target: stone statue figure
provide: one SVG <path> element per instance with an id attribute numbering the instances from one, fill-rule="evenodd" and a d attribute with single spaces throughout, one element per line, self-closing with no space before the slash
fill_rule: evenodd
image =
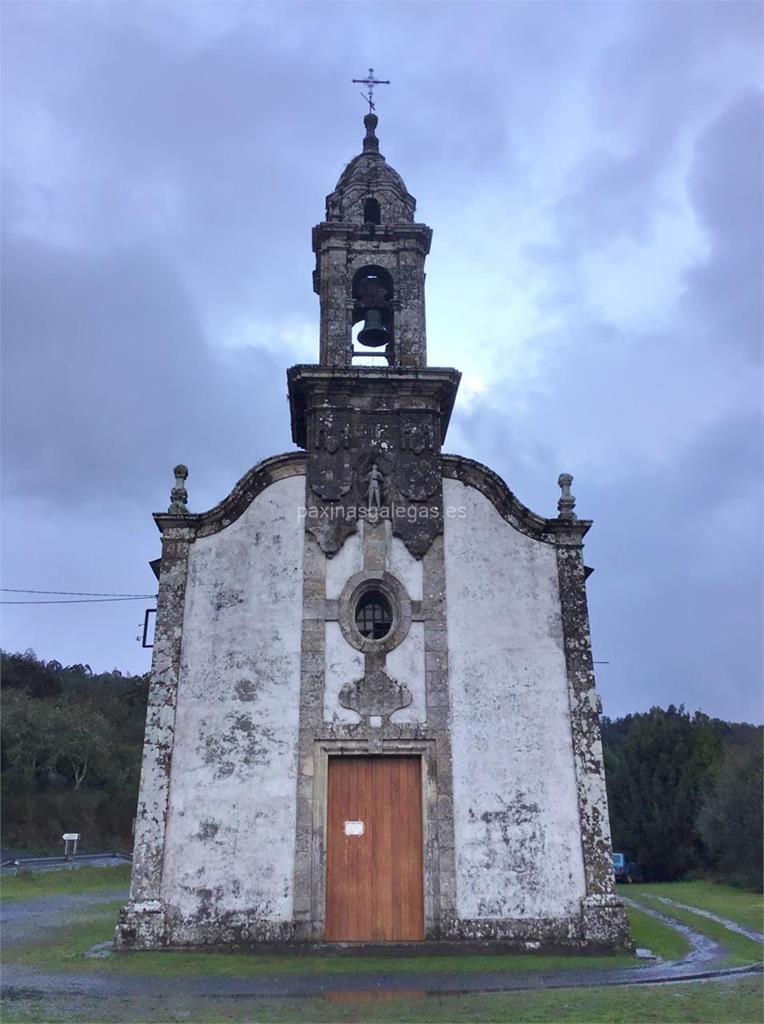
<path id="1" fill-rule="evenodd" d="M 376 463 L 373 463 L 369 476 L 369 482 L 367 502 L 367 506 L 369 510 L 373 509 L 378 510 L 381 505 L 381 483 L 383 479 L 383 475 L 379 470 Z"/>

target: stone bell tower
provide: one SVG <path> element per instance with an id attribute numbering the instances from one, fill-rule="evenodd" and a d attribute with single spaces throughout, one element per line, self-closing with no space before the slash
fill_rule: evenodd
<path id="1" fill-rule="evenodd" d="M 307 525 L 326 554 L 332 557 L 358 525 L 358 509 L 368 510 L 370 493 L 375 497 L 377 519 L 390 519 L 394 536 L 400 537 L 414 556 L 420 558 L 443 527 L 439 456 L 461 375 L 455 369 L 427 368 L 424 287 L 424 265 L 433 233 L 428 226 L 414 221 L 416 203 L 401 178 L 380 153 L 375 113 L 364 116 L 365 134 L 362 152 L 349 162 L 326 202 L 326 220 L 313 228 L 313 247 L 317 259 L 312 283 L 320 298 L 320 365 L 291 367 L 289 378 L 293 441 L 310 452 Z M 383 354 L 388 367 L 369 365 L 368 358 Z M 353 346 L 353 328 L 363 321 L 362 327 Z"/>
<path id="2" fill-rule="evenodd" d="M 346 166 L 333 192 L 326 198 L 326 220 L 313 229 L 313 248 L 317 258 L 313 284 L 321 303 L 321 365 L 350 366 L 355 360 L 375 353 L 352 353 L 351 327 L 363 319 L 367 323 L 359 341 L 374 350 L 383 347 L 389 366 L 419 368 L 426 366 L 426 336 L 424 290 L 424 262 L 430 248 L 432 232 L 428 226 L 414 221 L 416 203 L 398 173 L 390 167 L 379 151 L 379 141 L 375 133 L 378 117 L 371 112 L 363 119 L 366 130 L 362 152 Z"/>

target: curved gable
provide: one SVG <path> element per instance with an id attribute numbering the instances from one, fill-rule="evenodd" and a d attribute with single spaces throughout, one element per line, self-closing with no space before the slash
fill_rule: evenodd
<path id="1" fill-rule="evenodd" d="M 307 454 L 299 451 L 279 455 L 264 460 L 252 467 L 236 484 L 226 497 L 206 512 L 178 514 L 172 513 L 157 513 L 153 516 L 161 532 L 170 527 L 189 527 L 197 537 L 204 537 L 221 531 L 237 520 L 252 503 L 258 494 L 277 481 L 293 476 L 306 474 Z"/>
<path id="2" fill-rule="evenodd" d="M 572 534 L 582 539 L 592 525 L 591 520 L 545 518 L 533 512 L 518 499 L 501 477 L 486 466 L 463 456 L 443 455 L 441 461 L 443 478 L 458 480 L 466 486 L 475 488 L 491 501 L 503 519 L 520 532 L 539 541 L 551 544 L 559 543 L 564 536 L 568 538 Z"/>

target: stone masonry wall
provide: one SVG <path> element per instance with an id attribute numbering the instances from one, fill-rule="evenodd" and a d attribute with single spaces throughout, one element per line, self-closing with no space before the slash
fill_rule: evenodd
<path id="1" fill-rule="evenodd" d="M 453 754 L 457 909 L 460 919 L 552 919 L 578 916 L 586 890 L 578 811 L 556 551 L 553 545 L 537 541 L 515 530 L 482 493 L 455 480 L 444 480 L 444 508 L 464 509 L 464 517 L 445 518 L 445 555 Z"/>
<path id="2" fill-rule="evenodd" d="M 197 539 L 189 554 L 171 786 L 161 893 L 173 942 L 204 941 L 205 922 L 244 914 L 251 924 L 291 922 L 294 849 L 304 526 L 296 513 L 304 498 L 304 479 L 301 475 L 278 481 L 258 495 L 241 517 L 221 532 Z"/>

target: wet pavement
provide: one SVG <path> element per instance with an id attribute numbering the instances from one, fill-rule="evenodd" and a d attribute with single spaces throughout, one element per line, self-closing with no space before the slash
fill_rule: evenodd
<path id="1" fill-rule="evenodd" d="M 127 899 L 127 890 L 122 889 L 85 893 L 39 896 L 23 901 L 3 902 L 0 906 L 0 927 L 3 948 L 41 940 L 46 933 L 59 926 L 77 923 L 92 916 L 92 906 Z"/>

